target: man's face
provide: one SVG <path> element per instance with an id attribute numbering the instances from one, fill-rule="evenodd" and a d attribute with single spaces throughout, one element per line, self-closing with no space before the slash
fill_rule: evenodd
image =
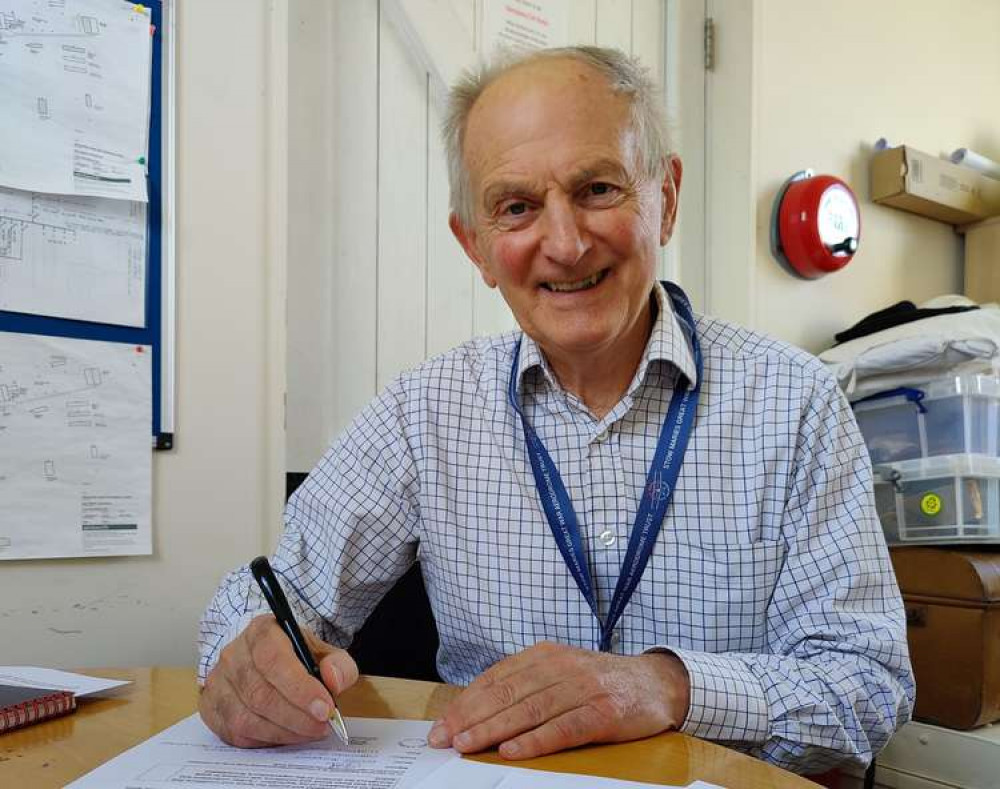
<path id="1" fill-rule="evenodd" d="M 595 351 L 615 349 L 628 353 L 644 346 L 649 325 L 645 321 L 659 246 L 669 240 L 676 211 L 676 186 L 681 178 L 680 161 L 671 159 L 663 184 L 642 176 L 627 99 L 612 93 L 604 77 L 587 66 L 567 59 L 519 66 L 489 86 L 472 109 L 466 128 L 464 157 L 470 178 L 474 220 L 467 229 L 453 215 L 450 226 L 490 287 L 499 287 L 522 329 L 548 353 L 566 359 L 585 358 Z"/>

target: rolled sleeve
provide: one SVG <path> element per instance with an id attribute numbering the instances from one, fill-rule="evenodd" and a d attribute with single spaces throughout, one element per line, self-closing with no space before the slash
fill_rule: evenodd
<path id="1" fill-rule="evenodd" d="M 782 525 L 783 559 L 763 618 L 756 624 L 763 629 L 763 650 L 710 653 L 666 644 L 653 649 L 673 653 L 685 664 L 690 680 L 690 708 L 680 731 L 722 742 L 783 767 L 801 772 L 818 771 L 841 763 L 867 764 L 911 713 L 915 687 L 908 655 L 903 607 L 873 504 L 870 462 L 847 403 L 828 376 L 819 376 L 805 399 L 793 473 L 789 480 Z"/>

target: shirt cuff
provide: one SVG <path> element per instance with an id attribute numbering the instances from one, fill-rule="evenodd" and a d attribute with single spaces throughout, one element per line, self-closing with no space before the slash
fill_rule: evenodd
<path id="1" fill-rule="evenodd" d="M 678 657 L 687 669 L 690 683 L 690 699 L 688 715 L 679 730 L 702 739 L 759 744 L 768 740 L 770 723 L 764 686 L 744 662 L 733 656 L 657 646 L 646 652 L 669 652 Z"/>
<path id="2" fill-rule="evenodd" d="M 201 676 L 199 672 L 198 681 L 199 686 L 204 686 L 208 673 L 210 673 L 224 648 L 237 638 L 250 623 L 256 617 L 267 614 L 272 614 L 270 610 L 247 611 L 229 625 L 229 629 L 216 646 L 211 657 L 211 662 L 205 668 L 205 675 Z"/>

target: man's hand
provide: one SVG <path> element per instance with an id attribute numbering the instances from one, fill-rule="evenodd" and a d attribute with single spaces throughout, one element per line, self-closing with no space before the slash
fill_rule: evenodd
<path id="1" fill-rule="evenodd" d="M 433 747 L 451 746 L 464 753 L 481 751 L 499 743 L 499 754 L 506 759 L 530 758 L 594 742 L 617 742 L 637 739 L 681 726 L 688 713 L 690 687 L 686 669 L 676 656 L 666 653 L 651 653 L 638 656 L 618 656 L 552 643 L 541 643 L 495 664 L 474 681 L 449 707 L 427 737 Z"/>
<path id="2" fill-rule="evenodd" d="M 327 722 L 333 707 L 332 699 L 355 683 L 358 677 L 357 666 L 347 652 L 326 644 L 303 628 L 303 632 L 318 663 L 323 683 L 311 676 L 296 656 L 289 640 L 271 615 L 263 615 L 253 619 L 244 631 L 222 651 L 218 663 L 208 676 L 199 698 L 199 711 L 206 724 L 225 742 L 240 747 L 262 747 L 271 745 L 299 743 L 321 739 L 331 732 Z"/>

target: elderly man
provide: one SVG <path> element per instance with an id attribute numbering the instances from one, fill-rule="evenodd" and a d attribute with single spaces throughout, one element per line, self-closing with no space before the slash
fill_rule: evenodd
<path id="1" fill-rule="evenodd" d="M 522 331 L 471 341 L 401 376 L 370 404 L 334 444 L 290 502 L 274 563 L 294 589 L 293 604 L 310 634 L 326 687 L 306 674 L 242 568 L 226 578 L 202 621 L 201 714 L 221 738 L 243 747 L 324 737 L 332 698 L 358 677 L 345 647 L 381 597 L 419 556 L 440 636 L 439 671 L 447 681 L 468 686 L 428 735 L 431 744 L 471 752 L 497 745 L 505 758 L 520 759 L 588 743 L 631 740 L 673 728 L 724 742 L 798 771 L 869 760 L 910 713 L 913 693 L 901 603 L 873 507 L 869 463 L 848 406 L 823 366 L 802 351 L 720 321 L 694 315 L 680 289 L 655 282 L 657 251 L 672 236 L 682 169 L 666 142 L 663 117 L 644 71 L 619 53 L 591 47 L 539 52 L 470 77 L 454 89 L 445 134 L 451 160 L 452 231 L 489 286 L 500 288 Z"/>

